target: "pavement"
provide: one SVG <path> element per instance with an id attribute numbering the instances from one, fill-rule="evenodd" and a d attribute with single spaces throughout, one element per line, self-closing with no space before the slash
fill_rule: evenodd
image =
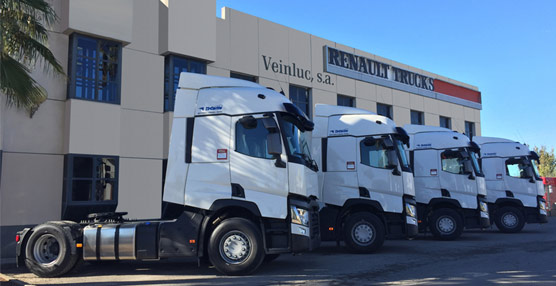
<path id="1" fill-rule="evenodd" d="M 351 254 L 343 247 L 338 248 L 334 243 L 323 243 L 321 248 L 313 252 L 300 255 L 283 255 L 274 261 L 263 265 L 253 276 L 231 277 L 221 275 L 212 267 L 205 265 L 198 267 L 196 259 L 169 260 L 146 262 L 124 262 L 93 265 L 84 262 L 74 271 L 63 277 L 46 279 L 37 277 L 23 268 L 16 269 L 12 264 L 2 264 L 0 279 L 9 280 L 9 282 L 0 282 L 0 286 L 15 285 L 76 285 L 80 286 L 137 285 L 485 285 L 504 284 L 527 285 L 556 285 L 556 217 L 550 217 L 547 224 L 527 224 L 521 233 L 513 234 L 499 233 L 495 227 L 482 231 L 466 231 L 460 239 L 455 241 L 436 241 L 429 235 L 422 235 L 413 240 L 388 240 L 379 252 L 367 255 Z"/>

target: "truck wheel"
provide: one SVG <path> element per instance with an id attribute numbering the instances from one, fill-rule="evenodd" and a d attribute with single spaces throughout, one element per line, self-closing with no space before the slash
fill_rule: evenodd
<path id="1" fill-rule="evenodd" d="M 516 233 L 522 230 L 524 226 L 525 222 L 524 216 L 520 210 L 514 207 L 507 206 L 499 209 L 495 212 L 494 220 L 497 227 L 501 232 L 508 233 Z"/>
<path id="2" fill-rule="evenodd" d="M 461 236 L 463 229 L 463 222 L 462 218 L 457 211 L 449 208 L 440 208 L 442 209 L 435 210 L 429 220 L 429 227 L 431 231 L 435 238 L 443 240 L 453 240 Z"/>
<path id="3" fill-rule="evenodd" d="M 40 277 L 54 277 L 62 275 L 71 270 L 77 263 L 80 256 L 78 252 L 72 255 L 72 246 L 75 242 L 71 234 L 60 225 L 52 224 L 43 224 L 34 228 L 32 233 L 27 243 L 25 251 L 26 257 L 25 264 L 30 271 Z"/>
<path id="4" fill-rule="evenodd" d="M 375 251 L 382 246 L 385 238 L 385 230 L 382 221 L 375 215 L 371 213 L 361 212 L 350 215 L 347 219 L 343 229 L 344 233 L 344 240 L 351 251 L 357 253 L 370 253 Z"/>
<path id="5" fill-rule="evenodd" d="M 225 220 L 217 226 L 211 234 L 208 249 L 209 259 L 216 269 L 226 275 L 244 275 L 254 272 L 262 263 L 265 255 L 261 233 L 254 223 L 244 218 L 231 218 Z"/>

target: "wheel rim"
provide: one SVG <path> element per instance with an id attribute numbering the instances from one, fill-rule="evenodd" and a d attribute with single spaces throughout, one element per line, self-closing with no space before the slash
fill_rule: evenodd
<path id="1" fill-rule="evenodd" d="M 356 224 L 355 224 L 353 228 L 352 229 L 352 237 L 355 242 L 360 245 L 368 245 L 372 243 L 374 241 L 375 235 L 374 227 L 366 221 L 362 221 Z"/>
<path id="2" fill-rule="evenodd" d="M 33 256 L 36 261 L 44 266 L 48 266 L 56 264 L 61 258 L 60 251 L 60 244 L 54 236 L 50 234 L 46 234 L 39 237 L 35 243 L 33 249 Z"/>
<path id="3" fill-rule="evenodd" d="M 502 217 L 502 222 L 504 225 L 505 226 L 509 228 L 513 228 L 518 224 L 518 220 L 517 216 L 513 213 L 511 212 L 507 212 L 509 213 L 504 213 Z"/>
<path id="4" fill-rule="evenodd" d="M 251 253 L 251 241 L 247 235 L 240 231 L 230 231 L 223 236 L 220 243 L 220 255 L 227 263 L 232 264 L 239 264 L 247 260 Z"/>
<path id="5" fill-rule="evenodd" d="M 441 216 L 437 221 L 437 228 L 441 233 L 445 235 L 449 235 L 455 232 L 456 227 L 456 223 L 454 219 L 452 217 L 448 216 Z"/>

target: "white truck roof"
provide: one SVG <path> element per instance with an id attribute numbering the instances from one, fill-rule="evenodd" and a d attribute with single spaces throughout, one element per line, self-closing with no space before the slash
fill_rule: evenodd
<path id="1" fill-rule="evenodd" d="M 443 127 L 420 125 L 414 125 L 409 124 L 403 126 L 410 138 L 410 150 L 423 149 L 446 149 L 464 147 L 470 146 L 470 139 L 465 135 Z"/>
<path id="2" fill-rule="evenodd" d="M 366 110 L 350 107 L 331 105 L 315 104 L 315 128 L 313 132 L 313 137 L 322 138 L 332 136 L 361 136 L 397 133 L 396 124 L 390 119 L 384 116 L 378 115 Z"/>
<path id="3" fill-rule="evenodd" d="M 474 136 L 472 141 L 479 145 L 481 149 L 481 158 L 498 157 L 513 157 L 528 156 L 531 154 L 530 150 L 528 146 L 515 141 L 503 138 Z"/>
<path id="4" fill-rule="evenodd" d="M 212 88 L 217 87 L 244 87 L 265 88 L 257 83 L 238 79 L 222 77 L 218 76 L 212 76 L 203 74 L 183 72 L 180 75 L 178 86 L 179 88 L 192 89 Z"/>
<path id="5" fill-rule="evenodd" d="M 176 98 L 174 110 L 174 117 L 179 118 L 210 115 L 236 115 L 271 112 L 291 112 L 291 110 L 287 110 L 285 104 L 289 105 L 293 105 L 289 99 L 282 94 L 253 82 L 237 79 L 215 76 L 208 76 L 203 74 L 189 73 L 184 72 L 180 73 L 179 87 L 176 93 Z"/>

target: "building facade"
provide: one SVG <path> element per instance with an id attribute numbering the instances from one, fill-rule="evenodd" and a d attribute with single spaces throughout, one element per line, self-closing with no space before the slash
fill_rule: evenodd
<path id="1" fill-rule="evenodd" d="M 49 44 L 51 50 L 66 69 L 67 77 L 54 77 L 43 74 L 39 67 L 34 74 L 35 79 L 48 91 L 48 98 L 33 114 L 0 104 L 0 221 L 2 257 L 13 256 L 13 237 L 17 229 L 46 221 L 73 217 L 92 210 L 99 211 L 117 206 L 117 211 L 129 211 L 129 218 L 160 218 L 162 192 L 175 94 L 179 73 L 185 71 L 246 79 L 282 92 L 311 117 L 315 103 L 354 106 L 391 117 L 399 126 L 410 123 L 443 126 L 467 134 L 480 135 L 481 95 L 477 87 L 400 63 L 228 8 L 223 8 L 221 18 L 215 18 L 216 1 L 198 0 L 116 0 L 52 0 L 60 20 L 50 33 Z"/>

